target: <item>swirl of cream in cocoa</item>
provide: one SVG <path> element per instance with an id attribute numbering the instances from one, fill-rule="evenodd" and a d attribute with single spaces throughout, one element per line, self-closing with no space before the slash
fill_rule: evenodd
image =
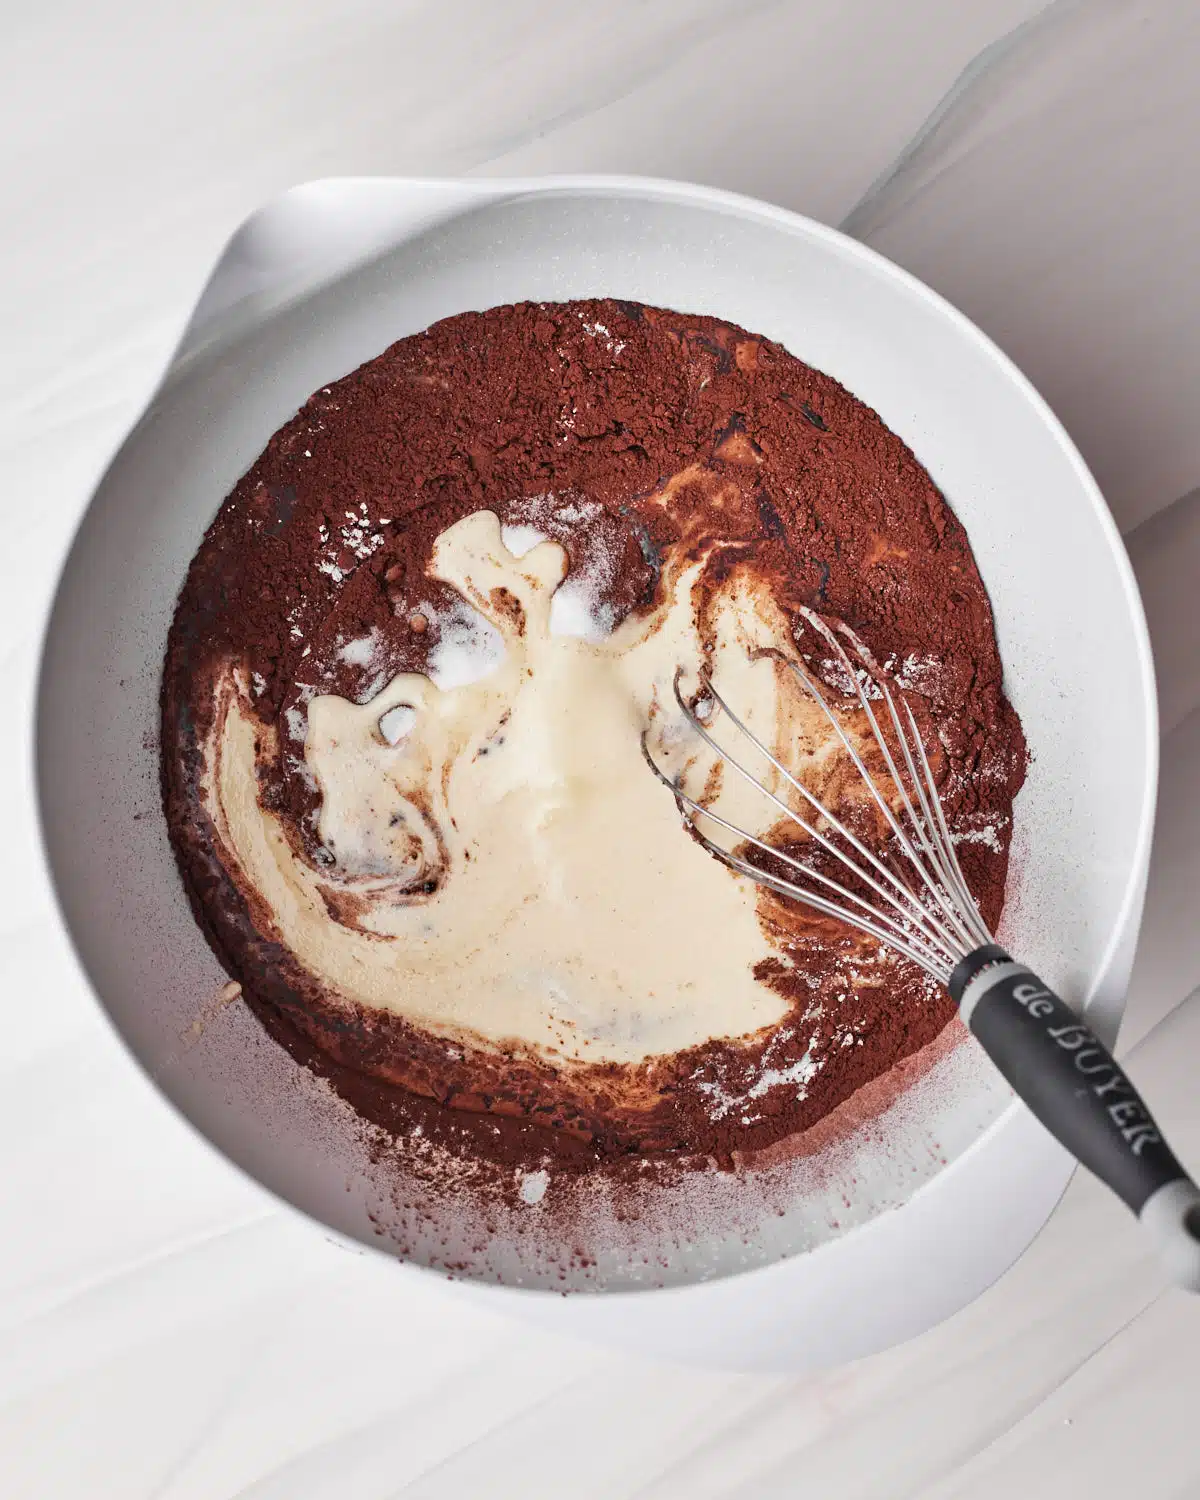
<path id="1" fill-rule="evenodd" d="M 679 666 L 694 693 L 700 665 L 795 775 L 842 807 L 863 797 L 846 754 L 817 708 L 777 661 L 753 655 L 790 639 L 786 620 L 761 577 L 737 569 L 700 589 L 707 558 L 670 561 L 656 608 L 632 615 L 603 640 L 552 630 L 552 601 L 566 574 L 566 553 L 557 543 L 537 540 L 520 556 L 507 546 L 497 516 L 481 510 L 441 533 L 427 571 L 455 589 L 504 642 L 472 680 L 441 688 L 427 674 L 401 673 L 365 705 L 327 694 L 308 702 L 304 758 L 321 794 L 319 834 L 331 864 L 311 863 L 257 794 L 256 762 L 271 746 L 235 668 L 220 679 L 201 788 L 228 863 L 288 949 L 330 992 L 472 1046 L 541 1057 L 554 1063 L 633 1063 L 721 1038 L 747 1038 L 778 1022 L 788 1007 L 778 992 L 755 978 L 756 964 L 781 955 L 772 944 L 757 889 L 716 862 L 681 830 L 678 810 L 643 765 L 640 735 L 648 728 L 656 757 L 721 816 L 768 837 L 779 816 L 766 799 L 712 762 L 678 713 L 671 688 Z"/>

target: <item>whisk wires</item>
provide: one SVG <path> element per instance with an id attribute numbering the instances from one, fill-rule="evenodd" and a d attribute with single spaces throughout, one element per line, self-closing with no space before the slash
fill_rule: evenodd
<path id="1" fill-rule="evenodd" d="M 881 858 L 796 776 L 731 707 L 705 672 L 700 673 L 701 693 L 711 707 L 703 719 L 681 690 L 683 670 L 677 670 L 672 688 L 677 705 L 695 733 L 720 760 L 838 863 L 859 889 L 855 889 L 795 853 L 777 847 L 698 801 L 656 763 L 643 733 L 642 751 L 652 771 L 674 795 L 685 821 L 700 844 L 729 867 L 777 893 L 859 929 L 913 961 L 945 985 L 957 963 L 975 948 L 992 941 L 964 877 L 926 749 L 910 704 L 895 695 L 860 641 L 850 637 L 859 661 L 854 663 L 835 632 L 813 612 L 803 611 L 807 621 L 831 649 L 867 721 L 893 794 L 889 797 L 867 765 L 821 687 L 800 661 L 777 650 L 754 653 L 777 660 L 820 708 L 867 789 L 902 857 Z M 735 729 L 739 750 L 753 753 L 775 771 L 780 788 L 797 795 L 800 808 L 772 788 L 711 731 L 721 717 Z M 745 856 L 753 848 L 770 858 L 768 869 Z M 731 836 L 728 846 L 710 835 L 710 828 Z M 895 752 L 874 706 L 890 726 Z"/>

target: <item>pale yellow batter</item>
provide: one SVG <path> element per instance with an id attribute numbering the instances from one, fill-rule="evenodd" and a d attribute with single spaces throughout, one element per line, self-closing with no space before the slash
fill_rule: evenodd
<path id="1" fill-rule="evenodd" d="M 318 869 L 298 856 L 278 820 L 257 800 L 254 741 L 265 734 L 234 671 L 222 682 L 202 789 L 230 861 L 270 909 L 279 938 L 331 991 L 476 1045 L 529 1049 L 558 1060 L 633 1062 L 721 1037 L 739 1038 L 778 1022 L 787 1007 L 781 996 L 754 978 L 754 966 L 774 953 L 760 920 L 758 890 L 707 855 L 681 828 L 677 808 L 643 763 L 639 738 L 648 725 L 655 756 L 724 815 L 762 834 L 779 818 L 768 802 L 729 774 L 715 774 L 671 696 L 677 665 L 694 691 L 701 654 L 693 593 L 701 562 L 667 578 L 663 605 L 597 641 L 550 631 L 551 600 L 567 569 L 563 548 L 545 540 L 518 557 L 505 546 L 496 515 L 479 511 L 446 530 L 437 542 L 428 572 L 453 587 L 503 637 L 504 653 L 477 680 L 442 691 L 427 675 L 401 674 L 364 706 L 326 695 L 309 702 L 303 756 L 323 795 L 318 832 L 337 862 Z M 833 772 L 841 752 L 821 714 L 776 662 L 750 659 L 753 648 L 787 641 L 787 626 L 764 585 L 735 571 L 715 598 L 713 674 L 719 689 L 814 789 Z"/>

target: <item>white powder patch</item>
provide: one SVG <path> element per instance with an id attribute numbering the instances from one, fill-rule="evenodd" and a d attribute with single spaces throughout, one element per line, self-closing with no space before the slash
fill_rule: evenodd
<path id="1" fill-rule="evenodd" d="M 897 684 L 904 689 L 910 689 L 929 694 L 936 686 L 944 671 L 943 664 L 934 657 L 919 657 L 914 654 L 909 654 L 904 659 L 896 676 Z"/>
<path id="2" fill-rule="evenodd" d="M 614 355 L 619 354 L 626 346 L 626 341 L 614 338 L 609 328 L 600 321 L 588 322 L 582 319 L 582 314 L 576 314 L 580 317 L 582 330 L 590 337 L 599 341 Z"/>
<path id="3" fill-rule="evenodd" d="M 518 1192 L 522 1202 L 530 1206 L 534 1206 L 541 1202 L 547 1191 L 549 1184 L 549 1173 L 543 1170 L 523 1174 Z"/>
<path id="4" fill-rule="evenodd" d="M 606 601 L 616 576 L 616 560 L 603 546 L 590 546 L 551 598 L 550 627 L 552 635 L 581 639 L 594 643 L 608 639 L 616 625 L 615 609 Z M 598 519 L 604 510 L 599 502 L 576 496 L 566 500 L 548 492 L 524 498 L 514 509 L 519 518 L 501 527 L 501 539 L 509 552 L 518 557 L 526 555 L 536 544 L 551 538 L 561 539 L 566 528 L 575 528 Z"/>
<path id="5" fill-rule="evenodd" d="M 616 622 L 615 611 L 606 598 L 615 580 L 616 564 L 612 555 L 601 546 L 592 546 L 574 566 L 551 600 L 550 625 L 551 635 L 583 639 L 594 643 L 602 641 L 612 634 Z M 580 498 L 561 500 L 551 493 L 529 499 L 525 504 L 532 526 L 561 535 L 564 528 L 576 527 L 597 519 L 604 508 L 598 502 Z"/>
<path id="6" fill-rule="evenodd" d="M 694 1078 L 697 1088 L 710 1098 L 710 1117 L 717 1122 L 736 1110 L 741 1112 L 747 1111 L 750 1101 L 761 1099 L 773 1088 L 793 1085 L 796 1089 L 795 1099 L 798 1103 L 806 1097 L 808 1086 L 822 1064 L 813 1057 L 813 1045 L 810 1045 L 804 1056 L 783 1068 L 763 1068 L 754 1082 L 741 1094 L 732 1094 L 718 1082 Z M 751 1116 L 742 1113 L 742 1123 L 751 1123 Z"/>
<path id="7" fill-rule="evenodd" d="M 383 714 L 378 721 L 379 731 L 388 744 L 395 746 L 410 732 L 416 720 L 416 711 L 410 705 L 398 705 Z"/>
<path id="8" fill-rule="evenodd" d="M 858 697 L 860 689 L 867 700 L 882 700 L 883 692 L 867 668 L 853 664 L 854 676 L 848 673 L 844 664 L 838 658 L 826 657 L 819 662 L 820 679 L 839 693 L 852 698 Z"/>
<path id="9" fill-rule="evenodd" d="M 486 618 L 463 602 L 438 616 L 439 638 L 429 657 L 426 673 L 439 689 L 447 691 L 478 681 L 492 673 L 504 659 L 505 651 L 502 635 Z"/>
<path id="10" fill-rule="evenodd" d="M 348 551 L 358 563 L 369 559 L 387 540 L 381 528 L 391 523 L 388 518 L 380 518 L 377 523 L 371 521 L 367 502 L 360 502 L 358 511 L 348 510 L 343 512 L 344 521 L 336 526 L 334 534 L 324 522 L 318 526 L 318 537 L 321 544 L 328 547 L 330 554 L 316 563 L 317 571 L 330 578 L 335 585 L 345 580 L 352 568 L 340 566 L 338 559 L 345 560 L 343 554 Z"/>
<path id="11" fill-rule="evenodd" d="M 783 1069 L 764 1069 L 756 1081 L 747 1092 L 747 1097 L 751 1099 L 762 1098 L 771 1088 L 787 1085 L 795 1085 L 797 1089 L 796 1096 L 798 1102 L 807 1095 L 807 1086 L 818 1070 L 818 1063 L 813 1059 L 811 1046 L 803 1057 Z"/>
<path id="12" fill-rule="evenodd" d="M 869 700 L 883 700 L 883 691 L 870 671 L 864 667 L 855 667 L 858 686 L 863 696 Z"/>
<path id="13" fill-rule="evenodd" d="M 303 744 L 306 738 L 307 718 L 305 712 L 297 706 L 292 706 L 287 709 L 284 716 L 288 727 L 289 737 Z"/>
<path id="14" fill-rule="evenodd" d="M 375 673 L 368 681 L 361 693 L 358 701 L 365 703 L 375 697 L 391 681 L 389 671 L 385 669 Z"/>
<path id="15" fill-rule="evenodd" d="M 385 538 L 382 532 L 374 529 L 368 518 L 367 504 L 363 501 L 360 505 L 360 515 L 350 511 L 344 512 L 347 524 L 338 528 L 343 545 L 351 550 L 356 558 L 361 561 L 370 557 L 374 551 L 384 544 Z"/>
<path id="16" fill-rule="evenodd" d="M 744 1099 L 730 1094 L 717 1081 L 696 1080 L 696 1085 L 699 1090 L 709 1096 L 710 1102 L 709 1114 L 714 1121 L 719 1121 L 736 1109 L 744 1108 Z M 743 1115 L 743 1122 L 747 1123 L 746 1117 Z"/>
<path id="17" fill-rule="evenodd" d="M 365 668 L 371 666 L 378 643 L 378 630 L 373 628 L 368 635 L 348 642 L 339 649 L 338 656 L 343 663 Z"/>
<path id="18" fill-rule="evenodd" d="M 547 538 L 544 532 L 532 525 L 524 524 L 510 524 L 501 526 L 501 541 L 512 556 L 521 559 Z"/>
<path id="19" fill-rule="evenodd" d="M 997 853 L 1002 853 L 1003 847 L 996 823 L 988 823 L 981 826 L 959 830 L 951 834 L 954 845 L 969 844 L 981 845 Z"/>
<path id="20" fill-rule="evenodd" d="M 555 506 L 553 513 L 555 520 L 564 525 L 575 525 L 586 520 L 595 518 L 601 508 L 597 502 L 582 501 L 577 503 L 565 502 Z"/>
<path id="21" fill-rule="evenodd" d="M 596 582 L 585 574 L 569 576 L 552 597 L 549 617 L 551 634 L 555 636 L 580 638 L 593 643 L 603 641 L 611 634 L 615 624 L 615 613 L 611 605 L 601 599 Z"/>

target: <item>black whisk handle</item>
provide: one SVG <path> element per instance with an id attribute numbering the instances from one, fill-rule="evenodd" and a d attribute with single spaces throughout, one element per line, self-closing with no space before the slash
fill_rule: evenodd
<path id="1" fill-rule="evenodd" d="M 1074 1011 L 1031 971 L 994 944 L 971 953 L 954 971 L 949 986 L 963 1019 L 1015 1092 L 1060 1142 L 1126 1203 L 1155 1241 L 1168 1273 L 1178 1285 L 1200 1293 L 1200 1192 L 1171 1151 L 1139 1093 L 1112 1055 Z"/>

